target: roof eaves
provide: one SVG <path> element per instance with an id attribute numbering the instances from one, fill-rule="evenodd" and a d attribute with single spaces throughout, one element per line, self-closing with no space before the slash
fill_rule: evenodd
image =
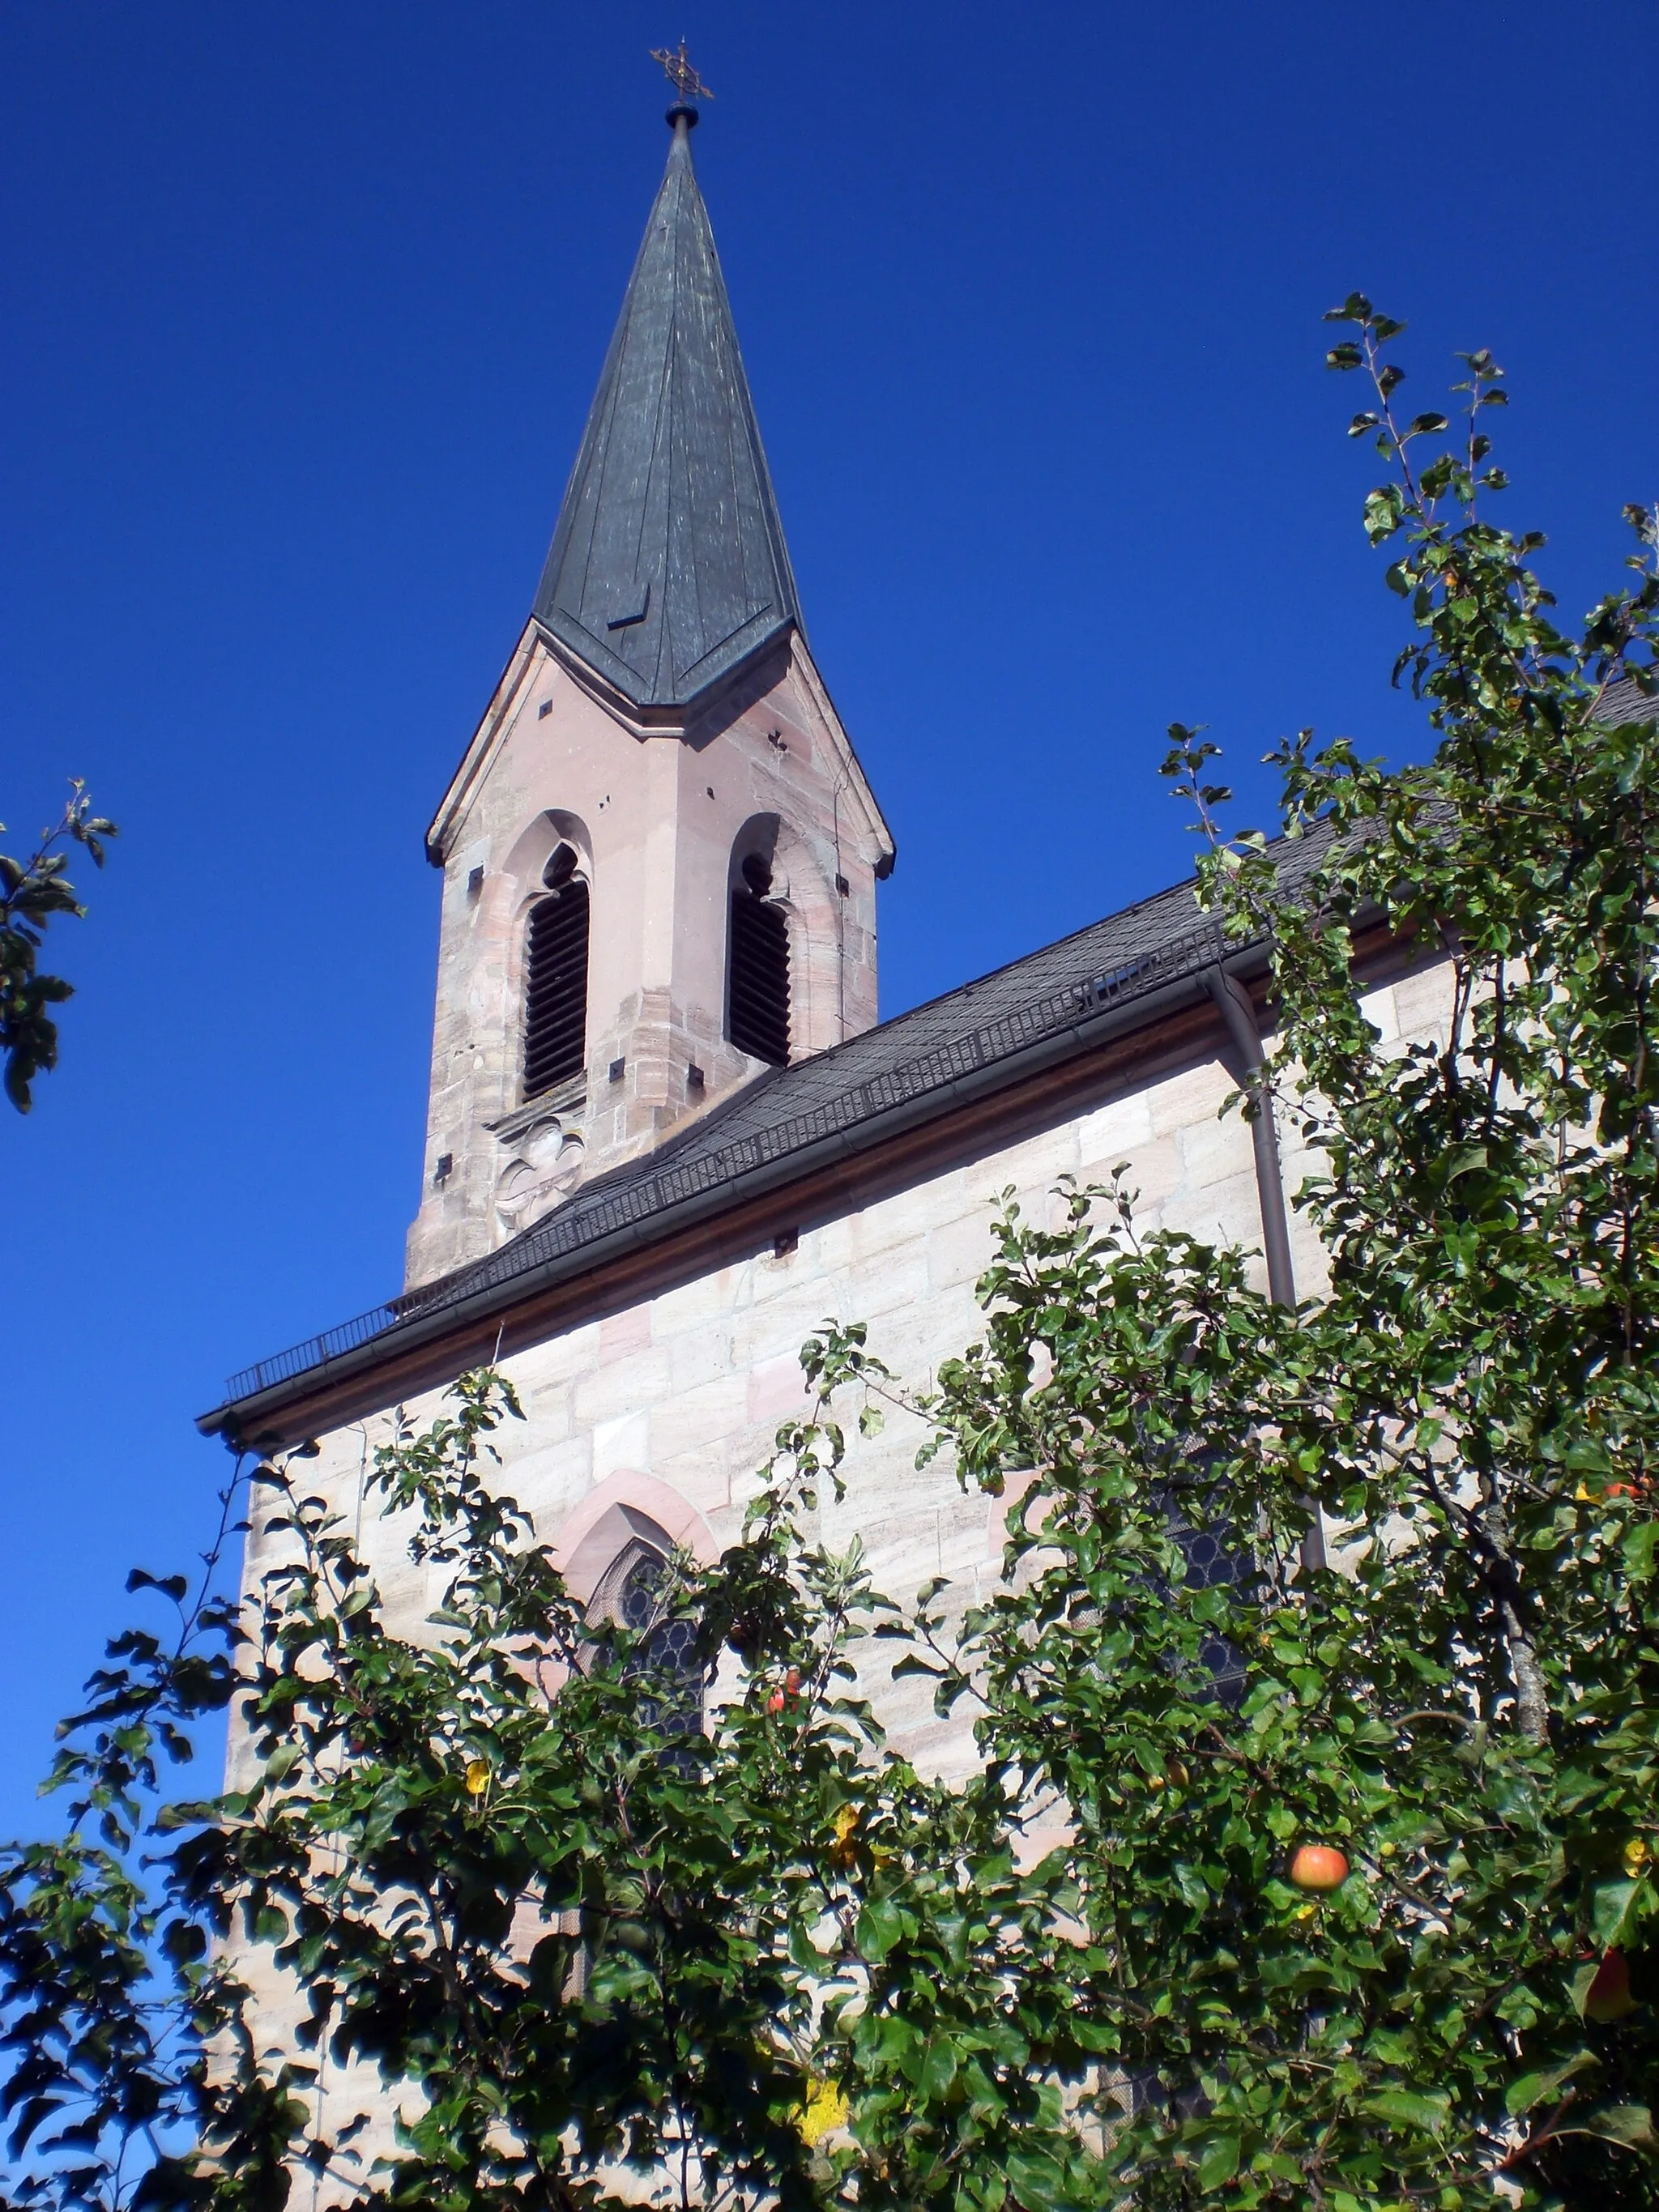
<path id="1" fill-rule="evenodd" d="M 1225 950 L 1215 924 L 1199 917 L 1140 990 L 1104 977 L 1103 998 L 1091 1010 L 1081 996 L 1075 1018 L 1050 1025 L 1013 1049 L 986 1056 L 974 1053 L 978 1031 L 941 1048 L 963 1064 L 930 1080 L 906 1084 L 907 1069 L 892 1070 L 888 1083 L 899 1095 L 870 1110 L 853 1113 L 799 1144 L 781 1144 L 767 1157 L 754 1139 L 741 1139 L 728 1150 L 750 1156 L 715 1173 L 718 1154 L 665 1202 L 648 1202 L 646 1190 L 673 1176 L 675 1161 L 654 1156 L 653 1174 L 629 1182 L 624 1170 L 605 1179 L 614 1197 L 635 1193 L 637 1200 L 607 1230 L 538 1258 L 528 1249 L 536 1231 L 520 1240 L 522 1264 L 502 1269 L 511 1246 L 451 1278 L 418 1304 L 378 1308 L 335 1333 L 340 1347 L 290 1370 L 287 1363 L 325 1342 L 318 1339 L 234 1379 L 227 1400 L 197 1424 L 205 1432 L 257 1436 L 261 1421 L 322 1376 L 368 1372 L 394 1352 L 416 1347 L 483 1316 L 492 1317 L 557 1282 L 594 1271 L 617 1253 L 651 1243 L 757 1195 L 809 1176 L 821 1162 L 867 1152 L 959 1103 L 1015 1085 L 1044 1068 L 1158 1020 L 1178 1007 L 1208 996 L 1203 975 L 1218 964 L 1248 975 L 1267 964 L 1264 944 Z M 1011 1018 L 1005 1014 L 988 1028 L 1005 1030 Z M 281 1367 L 267 1384 L 254 1379 Z M 605 1195 L 596 1183 L 582 1195 Z"/>

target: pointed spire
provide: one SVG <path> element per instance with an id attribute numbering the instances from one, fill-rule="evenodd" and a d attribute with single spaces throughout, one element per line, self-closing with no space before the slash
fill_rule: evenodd
<path id="1" fill-rule="evenodd" d="M 668 112 L 673 135 L 666 167 L 605 362 L 532 611 L 537 619 L 574 653 L 640 707 L 683 706 L 800 617 L 793 579 L 706 209 L 695 177 L 689 137 L 697 112 L 683 96 Z"/>

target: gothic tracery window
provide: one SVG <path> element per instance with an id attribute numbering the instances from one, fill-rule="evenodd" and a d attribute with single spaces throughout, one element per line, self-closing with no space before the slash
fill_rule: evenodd
<path id="1" fill-rule="evenodd" d="M 740 878 L 731 893 L 728 953 L 727 1036 L 738 1049 L 775 1066 L 787 1065 L 789 1057 L 790 983 L 787 922 L 782 908 L 770 899 L 771 871 L 765 859 L 753 853 L 741 863 Z"/>
<path id="2" fill-rule="evenodd" d="M 543 874 L 548 895 L 537 902 L 529 916 L 526 965 L 524 1066 L 524 1097 L 527 1100 L 582 1073 L 585 1066 L 589 931 L 588 884 L 575 872 L 579 858 L 570 844 L 559 845 Z"/>
<path id="3" fill-rule="evenodd" d="M 1198 1454 L 1192 1468 L 1173 1480 L 1159 1483 L 1152 1492 L 1152 1503 L 1163 1512 L 1165 1531 L 1183 1561 L 1182 1582 L 1188 1589 L 1231 1589 L 1247 1604 L 1259 1586 L 1261 1576 L 1250 1544 L 1242 1540 L 1228 1516 L 1206 1510 L 1196 1516 L 1183 1500 L 1183 1490 L 1196 1499 L 1206 1480 L 1205 1455 Z M 1237 1711 L 1248 1689 L 1248 1668 L 1243 1653 L 1227 1636 L 1216 1630 L 1204 1638 L 1196 1656 L 1218 1703 Z M 1102 1619 L 1098 1607 L 1085 1602 L 1073 1609 L 1070 1616 L 1078 1626 L 1095 1626 Z M 1152 1584 L 1161 1591 L 1167 1587 L 1159 1577 Z"/>
<path id="4" fill-rule="evenodd" d="M 623 1662 L 623 1679 L 639 1685 L 639 1715 L 647 1726 L 672 1736 L 696 1734 L 702 1727 L 704 1666 L 696 1654 L 695 1623 L 670 1605 L 672 1567 L 665 1554 L 638 1540 L 629 1546 L 603 1580 L 589 1613 L 597 1626 L 611 1621 L 645 1641 L 635 1644 Z"/>
<path id="5" fill-rule="evenodd" d="M 1166 1505 L 1167 1528 L 1185 1560 L 1185 1583 L 1189 1589 L 1231 1588 L 1247 1596 L 1258 1578 L 1248 1546 L 1239 1543 L 1235 1531 L 1228 1524 L 1200 1526 L 1181 1511 L 1176 1492 L 1170 1492 Z M 1207 1637 L 1200 1649 L 1200 1660 L 1212 1680 L 1218 1700 L 1232 1711 L 1242 1702 L 1248 1685 L 1248 1670 L 1242 1653 L 1228 1638 L 1218 1632 Z"/>

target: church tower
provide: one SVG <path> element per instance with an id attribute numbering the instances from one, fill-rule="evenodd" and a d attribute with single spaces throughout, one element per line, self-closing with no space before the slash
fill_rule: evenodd
<path id="1" fill-rule="evenodd" d="M 416 1289 L 488 1254 L 559 1206 L 580 1183 L 654 1146 L 733 1094 L 876 1022 L 875 884 L 892 866 L 892 840 L 808 650 L 785 539 L 690 147 L 697 110 L 682 97 L 669 109 L 669 158 L 603 368 L 528 623 L 428 835 L 428 856 L 444 876 L 423 1200 L 410 1235 L 406 1288 Z"/>

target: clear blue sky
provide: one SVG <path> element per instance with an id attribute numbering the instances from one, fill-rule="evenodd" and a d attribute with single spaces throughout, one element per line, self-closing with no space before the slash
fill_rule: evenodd
<path id="1" fill-rule="evenodd" d="M 14 0 L 0 12 L 0 239 L 9 338 L 1 361 L 0 811 L 18 842 L 82 774 L 123 832 L 90 916 L 54 944 L 80 988 L 31 1122 L 3 1115 L 5 1604 L 0 1609 L 0 1832 L 29 1825 L 52 1727 L 125 1612 L 127 1565 L 172 1567 L 202 1540 L 223 1458 L 191 1429 L 227 1373 L 395 1290 L 419 1175 L 437 896 L 421 834 L 522 622 L 665 147 L 665 89 L 645 51 L 684 34 L 716 95 L 695 142 L 818 659 L 898 838 L 882 909 L 883 1003 L 891 1013 L 1184 873 L 1189 842 L 1154 772 L 1169 720 L 1207 720 L 1261 819 L 1269 796 L 1249 762 L 1304 722 L 1397 755 L 1419 738 L 1386 679 L 1400 622 L 1356 522 L 1372 458 L 1341 435 L 1355 393 L 1322 373 L 1321 311 L 1356 285 L 1413 323 L 1402 355 L 1427 405 L 1461 345 L 1492 345 L 1515 382 L 1504 439 L 1514 518 L 1551 532 L 1547 567 L 1571 615 L 1620 575 L 1620 503 L 1659 494 L 1653 268 L 1656 57 L 1654 0 L 1450 0 L 1367 9 L 1347 0 L 1161 0 L 1158 6 L 959 0 L 295 0 L 259 9 L 204 0 Z"/>

